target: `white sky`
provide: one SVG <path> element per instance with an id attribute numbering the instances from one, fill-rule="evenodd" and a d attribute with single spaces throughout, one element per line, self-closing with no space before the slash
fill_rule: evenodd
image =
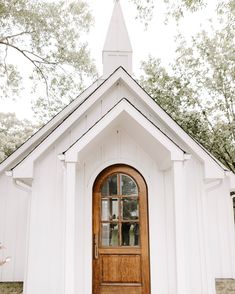
<path id="1" fill-rule="evenodd" d="M 133 4 L 130 4 L 128 0 L 121 0 L 122 7 L 133 50 L 133 68 L 134 76 L 139 76 L 140 72 L 140 60 L 146 60 L 149 54 L 162 59 L 162 60 L 165 65 L 172 60 L 173 60 L 175 47 L 174 38 L 178 31 L 182 32 L 186 36 L 194 35 L 200 28 L 200 24 L 212 15 L 213 8 L 211 7 L 215 5 L 216 0 L 208 0 L 209 6 L 201 12 L 193 14 L 190 14 L 182 20 L 179 27 L 176 26 L 175 22 L 171 21 L 168 25 L 164 25 L 165 16 L 163 0 L 156 0 L 157 5 L 154 13 L 154 17 L 147 30 L 144 30 L 144 25 L 140 21 L 135 19 L 136 13 Z M 114 0 L 86 0 L 90 5 L 91 11 L 95 18 L 95 23 L 90 32 L 87 39 L 91 52 L 91 56 L 95 61 L 99 74 L 102 75 L 102 50 L 113 8 Z M 32 118 L 33 114 L 31 110 L 30 98 L 27 94 L 26 97 L 22 97 L 17 101 L 14 102 L 0 101 L 0 111 L 8 111 L 15 112 L 19 118 Z"/>
<path id="2" fill-rule="evenodd" d="M 190 37 L 199 31 L 201 23 L 205 22 L 212 14 L 213 9 L 217 0 L 208 0 L 208 6 L 200 12 L 193 14 L 189 13 L 183 20 L 181 20 L 178 27 L 173 20 L 166 25 L 164 24 L 165 18 L 165 9 L 166 7 L 162 0 L 155 0 L 156 4 L 154 13 L 154 17 L 147 30 L 144 29 L 144 25 L 138 20 L 136 20 L 136 11 L 133 4 L 130 3 L 129 0 L 120 0 L 129 35 L 133 50 L 133 60 L 134 74 L 138 76 L 141 60 L 146 60 L 149 54 L 162 59 L 165 65 L 170 61 L 173 60 L 175 48 L 174 38 L 180 30 L 186 37 Z M 87 0 L 95 17 L 95 25 L 92 29 L 88 37 L 88 41 L 90 45 L 92 55 L 96 62 L 100 75 L 102 74 L 102 62 L 101 55 L 113 8 L 114 0 Z"/>

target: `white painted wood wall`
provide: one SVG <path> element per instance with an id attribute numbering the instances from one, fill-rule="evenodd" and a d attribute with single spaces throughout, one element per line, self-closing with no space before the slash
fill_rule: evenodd
<path id="1" fill-rule="evenodd" d="M 23 281 L 24 277 L 24 272 L 26 257 L 26 243 L 27 223 L 29 203 L 29 196 L 26 192 L 21 190 L 14 185 L 11 179 L 2 174 L 0 177 L 0 242 L 4 244 L 5 249 L 0 251 L 0 259 L 2 260 L 7 256 L 11 256 L 11 261 L 0 268 L 0 281 Z"/>
<path id="2" fill-rule="evenodd" d="M 12 256 L 12 262 L 5 267 L 0 268 L 1 280 L 22 280 L 25 276 L 24 294 L 64 294 L 64 235 L 65 229 L 64 200 L 64 164 L 58 159 L 58 155 L 65 150 L 86 131 L 113 106 L 119 101 L 120 97 L 125 97 L 134 104 L 152 121 L 187 150 L 186 144 L 179 139 L 163 122 L 156 118 L 152 110 L 144 104 L 128 89 L 120 83 L 114 86 L 94 104 L 92 108 L 74 123 L 37 161 L 34 167 L 34 178 L 31 196 L 13 186 L 12 180 L 3 174 L 0 179 L 0 241 L 4 242 L 8 249 L 7 254 Z M 75 208 L 76 218 L 75 250 L 75 287 L 76 293 L 91 293 L 92 280 L 91 276 L 92 270 L 92 185 L 97 175 L 107 166 L 117 163 L 123 163 L 128 164 L 139 170 L 147 182 L 149 202 L 149 217 L 151 280 L 152 293 L 169 294 L 174 294 L 177 286 L 176 260 L 175 211 L 173 184 L 173 169 L 160 170 L 156 158 L 145 151 L 146 142 L 138 141 L 138 131 L 130 133 L 130 129 L 126 129 L 122 121 L 117 124 L 112 124 L 79 154 L 79 161 L 77 168 L 76 204 Z M 234 258 L 234 233 L 232 207 L 226 179 L 209 183 L 204 182 L 204 174 L 203 165 L 194 154 L 191 159 L 184 163 L 185 187 L 185 200 L 182 210 L 182 214 L 185 219 L 183 240 L 185 245 L 184 257 L 185 265 L 185 288 L 189 294 L 215 294 L 214 279 L 223 277 L 235 279 Z M 31 200 L 30 219 L 28 239 L 26 238 L 28 207 Z M 26 242 L 29 246 L 26 254 Z M 27 260 L 27 267 L 26 272 L 24 268 Z"/>

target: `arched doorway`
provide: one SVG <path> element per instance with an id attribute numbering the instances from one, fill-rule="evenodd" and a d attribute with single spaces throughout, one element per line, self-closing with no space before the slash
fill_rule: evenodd
<path id="1" fill-rule="evenodd" d="M 149 251 L 148 228 L 147 188 L 143 177 L 134 169 L 126 165 L 115 165 L 105 169 L 97 178 L 93 187 L 93 294 L 107 294 L 112 293 L 119 294 L 150 294 L 150 289 Z"/>

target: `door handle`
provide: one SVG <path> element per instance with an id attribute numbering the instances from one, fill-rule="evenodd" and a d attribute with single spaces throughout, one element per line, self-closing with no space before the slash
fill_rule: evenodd
<path id="1" fill-rule="evenodd" d="M 99 241 L 98 234 L 94 234 L 94 238 L 93 236 L 94 240 L 94 258 L 97 259 L 98 259 L 99 255 L 98 248 Z"/>

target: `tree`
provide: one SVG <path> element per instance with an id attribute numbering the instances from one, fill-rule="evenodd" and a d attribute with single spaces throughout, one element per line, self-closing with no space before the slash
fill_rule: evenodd
<path id="1" fill-rule="evenodd" d="M 210 0 L 162 0 L 161 2 L 165 3 L 166 9 L 166 21 L 169 17 L 173 17 L 177 21 L 183 17 L 188 12 L 195 12 L 204 8 L 207 6 Z M 143 23 L 144 21 L 146 28 L 153 17 L 153 12 L 154 8 L 158 8 L 160 1 L 148 0 L 128 0 L 133 3 L 137 9 L 138 12 L 137 16 Z M 215 0 L 218 12 L 222 10 L 224 14 L 223 8 L 227 6 L 229 9 L 231 11 L 235 9 L 235 0 Z"/>
<path id="2" fill-rule="evenodd" d="M 189 45 L 182 37 L 178 38 L 179 44 L 177 51 L 177 57 L 173 66 L 168 70 L 162 67 L 160 61 L 152 58 L 142 64 L 145 74 L 141 79 L 141 83 L 152 96 L 184 129 L 204 146 L 229 169 L 235 172 L 235 114 L 234 110 L 235 98 L 235 64 L 234 60 L 235 52 L 234 47 L 235 37 L 234 6 L 226 5 L 220 12 L 220 18 L 221 25 L 219 29 L 215 29 L 210 33 L 203 31 L 193 38 Z"/>
<path id="3" fill-rule="evenodd" d="M 183 17 L 186 12 L 188 11 L 193 12 L 197 11 L 205 6 L 206 6 L 207 1 L 205 0 L 163 0 L 161 1 L 165 3 L 166 7 L 167 14 L 167 18 L 170 16 L 177 20 L 178 20 Z M 159 2 L 158 1 L 156 5 L 156 1 L 152 0 L 128 0 L 134 4 L 138 12 L 137 16 L 145 25 L 147 27 L 153 16 L 153 11 L 155 7 L 157 8 Z"/>
<path id="4" fill-rule="evenodd" d="M 21 120 L 17 119 L 15 114 L 13 113 L 0 113 L 0 162 L 1 162 L 30 137 L 35 131 L 38 127 L 33 125 L 32 123 L 27 120 Z"/>
<path id="5" fill-rule="evenodd" d="M 50 118 L 45 115 L 45 106 L 50 117 L 57 113 L 62 107 L 76 96 L 82 89 L 84 79 L 93 78 L 95 74 L 95 67 L 90 58 L 86 42 L 82 41 L 82 33 L 87 33 L 92 22 L 92 17 L 85 1 L 80 0 L 76 1 L 66 1 L 48 2 L 41 0 L 36 1 L 32 0 L 1 0 L 0 5 L 0 82 L 1 89 L 0 98 L 15 98 L 19 96 L 21 89 L 26 86 L 23 82 L 27 76 L 27 88 L 30 85 L 32 91 L 36 94 L 38 99 L 33 104 L 37 109 L 37 113 L 44 122 Z"/>
<path id="6" fill-rule="evenodd" d="M 148 24 L 151 20 L 153 16 L 154 4 L 154 0 L 129 0 L 129 2 L 132 2 L 136 8 L 138 12 L 137 14 L 137 18 L 144 22 L 145 26 L 147 27 Z"/>

